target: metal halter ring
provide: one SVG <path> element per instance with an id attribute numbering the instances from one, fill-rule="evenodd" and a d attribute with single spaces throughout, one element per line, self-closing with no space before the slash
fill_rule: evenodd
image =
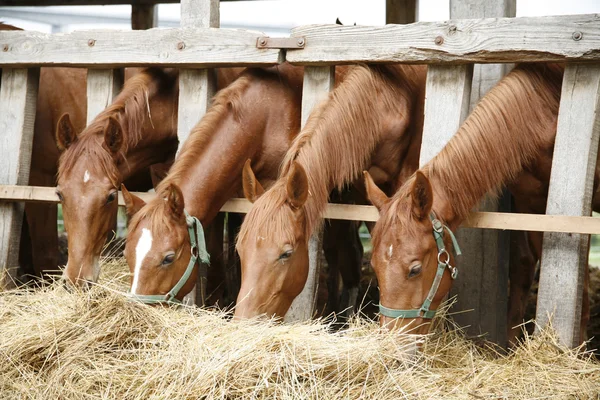
<path id="1" fill-rule="evenodd" d="M 439 264 L 445 264 L 449 266 L 450 257 L 448 252 L 444 249 L 440 249 L 438 253 L 437 259 Z M 441 260 L 441 256 L 444 255 L 446 256 L 446 260 L 444 261 Z"/>

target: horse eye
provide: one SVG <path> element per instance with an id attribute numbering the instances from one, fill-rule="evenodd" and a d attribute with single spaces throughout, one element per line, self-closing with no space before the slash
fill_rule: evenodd
<path id="1" fill-rule="evenodd" d="M 293 252 L 293 250 L 289 250 L 283 253 L 279 256 L 279 260 L 283 260 L 288 259 L 290 258 Z"/>
<path id="2" fill-rule="evenodd" d="M 63 196 L 61 192 L 57 190 L 56 192 L 55 192 L 60 201 L 61 202 L 65 201 L 64 200 Z"/>
<path id="3" fill-rule="evenodd" d="M 421 273 L 422 269 L 421 263 L 412 267 L 411 268 L 408 275 L 408 278 L 412 278 L 419 275 Z"/>
<path id="4" fill-rule="evenodd" d="M 106 201 L 106 204 L 109 204 L 113 202 L 117 197 L 117 192 L 113 192 L 109 194 Z"/>
<path id="5" fill-rule="evenodd" d="M 166 255 L 163 260 L 161 264 L 164 265 L 168 265 L 174 262 L 175 258 L 175 254 L 171 253 L 171 254 Z"/>

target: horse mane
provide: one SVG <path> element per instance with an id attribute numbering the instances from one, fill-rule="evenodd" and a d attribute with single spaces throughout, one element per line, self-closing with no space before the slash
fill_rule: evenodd
<path id="1" fill-rule="evenodd" d="M 381 120 L 373 118 L 378 112 L 392 110 L 398 113 L 403 113 L 398 108 L 398 98 L 407 103 L 409 109 L 420 87 L 419 76 L 423 66 L 401 65 L 378 65 L 372 66 L 358 65 L 348 71 L 344 79 L 328 97 L 316 106 L 299 135 L 295 138 L 282 163 L 279 180 L 254 205 L 241 229 L 238 240 L 243 240 L 249 233 L 249 226 L 262 226 L 269 220 L 269 230 L 293 238 L 292 228 L 278 212 L 287 200 L 285 182 L 295 161 L 304 166 L 308 177 L 309 197 L 303 207 L 306 216 L 305 233 L 307 238 L 313 232 L 327 203 L 329 193 L 334 187 L 341 188 L 359 177 L 363 170 L 367 168 L 372 155 L 380 141 L 382 131 Z M 407 119 L 411 110 L 407 110 Z"/>
<path id="2" fill-rule="evenodd" d="M 130 147 L 135 147 L 142 138 L 143 126 L 147 116 L 151 120 L 149 100 L 151 96 L 165 91 L 176 85 L 176 75 L 157 68 L 147 68 L 135 75 L 126 82 L 122 90 L 113 102 L 104 110 L 78 135 L 77 139 L 60 157 L 58 176 L 72 169 L 78 159 L 83 156 L 93 156 L 105 171 L 115 186 L 118 186 L 119 178 L 119 173 L 113 157 L 103 146 L 103 132 L 111 117 L 117 119 L 122 127 L 124 139 L 121 154 L 123 158 Z"/>
<path id="3" fill-rule="evenodd" d="M 555 132 L 558 112 L 564 66 L 556 64 L 520 64 L 484 96 L 457 132 L 440 153 L 420 170 L 432 181 L 433 186 L 444 193 L 458 221 L 462 221 L 482 197 L 490 191 L 494 196 L 503 185 L 515 179 L 522 170 L 530 165 L 542 149 L 547 148 L 555 138 L 547 132 Z M 410 193 L 415 178 L 415 174 L 396 192 L 385 213 L 385 217 L 377 225 L 377 231 L 385 232 L 393 222 L 401 222 L 399 205 Z"/>
<path id="4" fill-rule="evenodd" d="M 135 214 L 130 223 L 130 232 L 134 231 L 141 220 L 149 217 L 153 231 L 166 222 L 165 201 L 163 201 L 164 194 L 171 184 L 179 185 L 185 174 L 192 166 L 206 147 L 219 124 L 223 122 L 225 115 L 231 113 L 236 121 L 240 122 L 243 117 L 243 108 L 242 95 L 251 84 L 253 75 L 256 71 L 248 70 L 227 87 L 217 93 L 209 109 L 199 122 L 195 125 L 166 177 L 160 182 L 156 189 L 157 196 L 146 204 L 142 209 Z"/>

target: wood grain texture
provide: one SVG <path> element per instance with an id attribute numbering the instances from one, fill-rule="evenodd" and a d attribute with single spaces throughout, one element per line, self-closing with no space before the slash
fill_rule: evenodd
<path id="1" fill-rule="evenodd" d="M 133 30 L 144 30 L 153 28 L 158 26 L 158 6 L 154 4 L 132 4 L 131 19 L 131 26 Z"/>
<path id="2" fill-rule="evenodd" d="M 408 24 L 413 23 L 418 20 L 417 16 L 418 12 L 418 0 L 386 0 L 386 24 Z"/>
<path id="3" fill-rule="evenodd" d="M 39 69 L 13 69 L 3 68 L 0 92 L 0 146 L 2 152 L 0 159 L 0 184 L 17 185 L 24 185 L 28 183 L 31 161 L 33 134 L 39 78 Z M 19 245 L 23 218 L 24 205 L 20 203 L 0 203 L 0 271 L 0 275 L 9 279 L 15 277 L 18 266 Z"/>
<path id="4" fill-rule="evenodd" d="M 462 123 L 468 115 L 472 77 L 472 64 L 451 66 L 433 65 L 428 68 L 426 87 L 425 118 L 419 164 L 423 166 L 439 153 L 457 131 Z"/>
<path id="5" fill-rule="evenodd" d="M 600 130 L 599 108 L 600 90 L 600 65 L 585 65 L 571 64 L 566 67 L 563 82 L 546 213 L 550 215 L 567 215 L 578 216 L 591 214 L 591 204 Z M 581 310 L 584 273 L 588 258 L 589 236 L 578 234 L 556 233 L 544 234 L 536 318 L 541 327 L 547 324 L 549 314 L 553 314 L 553 325 L 562 343 L 568 346 L 575 346 L 579 344 Z"/>
<path id="6" fill-rule="evenodd" d="M 121 89 L 123 85 L 123 76 L 121 70 L 103 69 L 97 70 L 88 70 L 87 77 L 87 124 L 90 124 L 92 120 L 110 104 Z"/>
<path id="7" fill-rule="evenodd" d="M 600 218 L 581 216 L 548 215 L 488 212 L 472 212 L 462 224 L 463 227 L 549 232 L 563 232 L 589 234 L 600 234 Z M 8 185 L 0 185 L 0 202 L 44 202 L 59 203 L 58 199 L 55 193 L 56 187 L 43 187 Z M 379 214 L 375 206 L 366 206 L 328 203 L 323 218 L 374 222 L 378 220 Z M 242 198 L 232 198 L 223 205 L 220 212 L 248 213 L 252 207 L 252 203 Z M 154 193 L 131 192 L 146 202 L 150 201 L 154 197 Z M 125 206 L 123 198 L 119 192 L 119 206 Z"/>
<path id="8" fill-rule="evenodd" d="M 524 61 L 600 60 L 600 14 L 553 17 L 496 18 L 455 20 L 440 22 L 420 22 L 408 25 L 390 25 L 378 27 L 361 26 L 313 25 L 299 27 L 292 30 L 292 37 L 305 37 L 306 45 L 303 50 L 288 50 L 286 58 L 289 62 L 302 65 L 319 65 L 364 62 L 455 63 L 490 63 Z M 579 41 L 572 39 L 573 32 L 581 32 L 583 36 Z"/>
<path id="9" fill-rule="evenodd" d="M 460 229 L 457 233 L 463 254 L 459 262 L 465 273 L 460 274 L 458 281 L 453 285 L 450 296 L 457 296 L 452 310 L 459 312 L 452 317 L 460 326 L 465 326 L 468 334 L 474 336 L 486 333 L 486 338 L 505 348 L 507 341 L 507 320 L 508 300 L 506 294 L 508 290 L 509 233 L 497 230 L 475 229 Z M 450 19 L 516 17 L 516 0 L 450 0 Z M 473 70 L 469 110 L 472 110 L 482 97 L 512 68 L 512 64 L 475 64 Z M 498 202 L 488 198 L 483 199 L 476 208 L 480 211 L 497 212 L 502 204 L 510 204 L 510 196 L 507 192 L 505 202 Z"/>
<path id="10" fill-rule="evenodd" d="M 321 264 L 319 256 L 322 250 L 322 230 L 313 233 L 309 241 L 309 269 L 306 283 L 302 291 L 294 300 L 285 317 L 285 321 L 290 322 L 308 320 L 314 316 Z M 335 68 L 327 66 L 325 67 L 309 67 L 304 69 L 304 77 L 302 101 L 301 124 L 304 127 L 313 108 L 333 90 L 335 81 Z"/>
<path id="11" fill-rule="evenodd" d="M 196 67 L 270 65 L 280 62 L 280 49 L 256 49 L 256 38 L 265 34 L 259 32 L 210 28 L 206 28 L 166 29 L 155 29 L 131 31 L 111 31 L 107 30 L 79 31 L 68 33 L 47 34 L 30 31 L 0 31 L 0 48 L 6 51 L 0 51 L 0 65 L 22 67 L 34 65 L 103 68 L 160 65 L 169 65 L 175 67 Z"/>

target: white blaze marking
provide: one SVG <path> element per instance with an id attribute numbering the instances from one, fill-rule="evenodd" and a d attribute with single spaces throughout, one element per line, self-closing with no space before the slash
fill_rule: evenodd
<path id="1" fill-rule="evenodd" d="M 151 232 L 148 229 L 144 228 L 142 230 L 142 234 L 136 246 L 135 253 L 135 264 L 133 280 L 131 291 L 132 294 L 136 294 L 137 287 L 139 282 L 139 276 L 143 260 L 151 249 L 153 240 Z"/>
<path id="2" fill-rule="evenodd" d="M 89 171 L 87 169 L 84 174 L 83 181 L 85 183 L 87 183 L 89 181 L 90 177 Z"/>
<path id="3" fill-rule="evenodd" d="M 388 251 L 388 257 L 391 258 L 393 251 L 393 245 L 390 245 Z"/>

